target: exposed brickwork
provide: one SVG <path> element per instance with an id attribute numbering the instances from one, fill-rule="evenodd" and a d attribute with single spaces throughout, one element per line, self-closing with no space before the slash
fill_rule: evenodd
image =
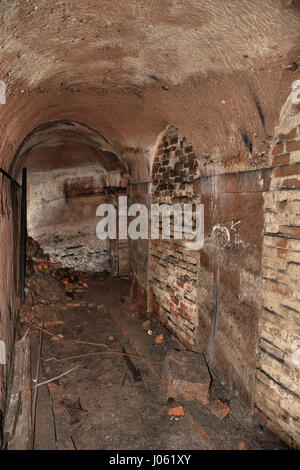
<path id="1" fill-rule="evenodd" d="M 300 445 L 300 376 L 299 372 L 300 364 L 299 350 L 300 344 L 300 292 L 299 288 L 300 272 L 300 180 L 299 176 L 300 148 L 300 137 L 299 128 L 295 127 L 288 132 L 279 134 L 280 141 L 276 143 L 272 152 L 272 164 L 274 168 L 271 180 L 271 191 L 264 193 L 265 226 L 264 231 L 262 267 L 262 282 L 263 304 L 260 320 L 260 334 L 258 346 L 258 358 L 256 378 L 256 404 L 259 414 L 264 417 L 266 424 L 284 439 L 291 446 Z"/>
<path id="2" fill-rule="evenodd" d="M 256 353 L 256 342 L 260 304 L 261 253 L 263 222 L 263 202 L 262 191 L 268 190 L 270 169 L 262 169 L 230 174 L 213 174 L 214 170 L 211 163 L 211 174 L 207 176 L 207 169 L 204 164 L 205 158 L 200 160 L 195 154 L 191 145 L 178 131 L 171 127 L 158 148 L 153 167 L 153 203 L 170 203 L 191 202 L 204 204 L 204 218 L 205 240 L 204 247 L 200 251 L 188 252 L 180 240 L 152 240 L 150 250 L 149 294 L 150 300 L 150 309 L 180 340 L 198 350 L 205 351 L 210 362 L 233 388 L 239 392 L 241 400 L 245 403 L 252 404 L 255 381 Z"/>
<path id="3" fill-rule="evenodd" d="M 194 343 L 198 323 L 197 300 L 197 265 L 199 256 L 199 252 L 193 252 L 185 250 L 185 241 L 172 238 L 168 240 L 162 239 L 160 234 L 160 240 L 150 240 L 149 296 L 149 311 L 154 315 L 173 333 L 185 343 L 189 345 Z M 182 204 L 196 202 L 193 192 L 193 184 L 197 171 L 197 160 L 191 144 L 176 129 L 170 125 L 159 146 L 153 163 L 152 180 L 152 203 Z"/>

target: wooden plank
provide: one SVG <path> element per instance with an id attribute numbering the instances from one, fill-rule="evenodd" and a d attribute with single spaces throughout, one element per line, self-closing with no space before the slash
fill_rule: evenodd
<path id="1" fill-rule="evenodd" d="M 10 389 L 3 430 L 4 440 L 9 450 L 27 450 L 32 448 L 32 426 L 31 383 L 30 360 L 30 341 L 28 337 L 25 337 L 15 343 L 14 361 Z"/>

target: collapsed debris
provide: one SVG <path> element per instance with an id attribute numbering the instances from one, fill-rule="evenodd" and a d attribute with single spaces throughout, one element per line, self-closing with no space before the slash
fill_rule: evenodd
<path id="1" fill-rule="evenodd" d="M 72 297 L 74 292 L 82 291 L 87 285 L 82 279 L 83 273 L 77 272 L 72 268 L 62 268 L 61 263 L 54 263 L 50 260 L 49 255 L 45 254 L 39 244 L 32 238 L 28 236 L 26 246 L 27 254 L 26 263 L 25 294 L 25 302 L 20 309 L 19 317 L 22 324 L 35 319 L 39 320 L 38 325 L 43 326 L 43 321 L 47 321 L 47 326 L 64 323 L 58 311 L 65 309 L 66 305 L 74 307 L 87 306 L 91 308 L 102 308 L 103 306 L 92 304 L 84 305 L 80 303 L 66 303 L 66 296 Z M 59 303 L 59 309 L 55 308 Z"/>
<path id="2" fill-rule="evenodd" d="M 207 405 L 209 402 L 211 379 L 208 369 L 202 354 L 184 350 L 181 351 L 174 350 L 167 352 L 163 365 L 163 377 L 165 388 L 166 396 L 176 399 L 181 399 L 189 401 L 200 401 L 203 405 Z"/>
<path id="3" fill-rule="evenodd" d="M 226 402 L 219 399 L 213 401 L 210 399 L 211 385 L 211 376 L 205 361 L 203 355 L 192 351 L 184 350 L 172 350 L 167 353 L 163 365 L 163 379 L 165 391 L 168 398 L 167 407 L 168 414 L 177 416 L 182 415 L 177 413 L 184 413 L 182 405 L 174 400 L 198 401 L 204 406 L 208 405 L 210 412 L 219 419 L 225 418 L 230 412 L 230 408 Z"/>
<path id="4" fill-rule="evenodd" d="M 127 353 L 123 347 L 122 351 L 111 351 L 107 345 L 69 339 L 64 337 L 61 333 L 55 334 L 48 332 L 45 328 L 64 324 L 63 318 L 59 316 L 59 311 L 69 307 L 76 308 L 88 308 L 98 310 L 105 308 L 102 304 L 91 303 L 84 301 L 72 299 L 75 292 L 81 292 L 87 288 L 87 283 L 83 281 L 84 273 L 74 272 L 73 268 L 63 269 L 60 264 L 52 262 L 39 246 L 35 240 L 28 238 L 27 245 L 26 300 L 20 311 L 20 319 L 22 323 L 26 322 L 39 329 L 50 334 L 52 339 L 56 341 L 62 340 L 82 344 L 106 347 L 107 351 L 100 351 L 74 355 L 58 359 L 54 357 L 46 359 L 49 361 L 65 361 L 105 354 L 115 354 L 122 355 L 134 382 L 142 381 L 141 372 L 129 358 L 141 358 L 141 356 Z M 185 416 L 185 411 L 180 401 L 185 400 L 199 401 L 202 405 L 208 405 L 211 412 L 219 419 L 223 419 L 230 411 L 228 405 L 219 400 L 209 401 L 211 381 L 210 374 L 202 354 L 184 350 L 180 351 L 175 350 L 168 352 L 163 365 L 163 377 L 168 401 L 166 406 L 167 414 L 173 419 L 177 419 L 181 416 Z M 126 298 L 126 306 L 125 313 L 136 318 L 136 310 L 135 305 L 128 305 L 128 298 Z M 148 318 L 142 325 L 148 335 L 152 335 L 151 323 Z M 154 344 L 162 344 L 165 340 L 164 334 L 155 334 Z M 35 387 L 53 382 L 57 377 L 38 383 Z M 114 335 L 109 335 L 107 341 L 114 342 Z M 76 369 L 80 364 L 62 374 L 62 376 Z M 65 297 L 72 297 L 69 301 Z M 123 386 L 126 376 L 125 376 L 122 383 Z"/>
<path id="5" fill-rule="evenodd" d="M 34 296 L 36 301 L 42 303 L 54 303 L 63 302 L 65 299 L 65 288 L 64 284 L 53 276 L 45 273 L 39 272 L 35 272 L 26 282 L 26 287 L 28 288 L 30 293 Z"/>

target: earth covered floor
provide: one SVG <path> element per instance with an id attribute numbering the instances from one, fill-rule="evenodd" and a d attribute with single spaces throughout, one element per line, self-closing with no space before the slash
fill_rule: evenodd
<path id="1" fill-rule="evenodd" d="M 142 316 L 137 317 L 129 301 L 129 279 L 117 279 L 86 275 L 79 287 L 68 288 L 65 304 L 45 305 L 42 316 L 31 321 L 30 334 L 32 349 L 32 367 L 33 381 L 43 382 L 58 376 L 79 365 L 76 369 L 57 379 L 38 387 L 35 426 L 34 449 L 82 450 L 86 449 L 129 450 L 168 449 L 172 450 L 239 449 L 286 449 L 285 445 L 273 434 L 260 424 L 256 416 L 241 406 L 238 400 L 217 377 L 212 377 L 211 400 L 219 399 L 230 408 L 230 412 L 221 419 L 212 414 L 209 407 L 197 402 L 180 401 L 184 411 L 184 416 L 168 415 L 168 398 L 165 394 L 162 377 L 162 366 L 166 353 L 172 349 L 183 349 L 182 345 L 163 331 L 159 325 Z M 26 328 L 28 323 L 24 322 L 22 328 Z M 39 355 L 40 363 L 37 368 Z"/>

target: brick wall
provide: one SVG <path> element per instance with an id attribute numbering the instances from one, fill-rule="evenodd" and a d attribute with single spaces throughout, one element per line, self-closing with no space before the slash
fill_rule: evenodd
<path id="1" fill-rule="evenodd" d="M 205 221 L 205 242 L 200 254 L 200 263 L 198 275 L 198 291 L 199 323 L 197 342 L 202 349 L 206 350 L 209 363 L 238 394 L 242 402 L 248 405 L 252 405 L 255 383 L 256 355 L 256 346 L 259 316 L 261 305 L 261 265 L 263 218 L 263 199 L 262 192 L 267 190 L 269 182 L 269 169 L 259 169 L 240 173 L 235 173 L 201 177 L 194 183 L 194 191 L 199 193 L 204 206 Z"/>
<path id="2" fill-rule="evenodd" d="M 193 345 L 197 330 L 198 322 L 197 299 L 197 270 L 199 252 L 185 250 L 185 241 L 172 238 L 168 240 L 162 240 L 160 234 L 160 239 L 150 241 L 149 285 L 149 310 L 174 334 L 187 345 Z M 198 163 L 192 146 L 180 133 L 175 127 L 170 126 L 159 144 L 153 163 L 152 180 L 152 204 L 164 203 L 171 204 L 180 204 L 196 202 L 193 192 L 193 183 L 196 173 Z"/>
<path id="3" fill-rule="evenodd" d="M 268 191 L 269 173 L 265 157 L 241 152 L 238 157 L 241 167 L 240 173 L 236 169 L 237 159 L 232 158 L 235 169 L 233 174 L 229 158 L 223 155 L 216 161 L 209 155 L 199 157 L 187 139 L 175 127 L 169 127 L 157 149 L 153 164 L 152 185 L 152 203 L 204 203 L 204 221 L 205 239 L 203 248 L 199 251 L 186 251 L 184 241 L 173 240 L 150 240 L 149 286 L 149 310 L 171 331 L 183 342 L 194 349 L 204 351 L 210 364 L 239 394 L 243 403 L 252 404 L 255 384 L 256 356 L 256 346 L 259 314 L 261 306 L 261 260 L 263 225 L 263 191 Z"/>
<path id="4" fill-rule="evenodd" d="M 236 159 L 220 155 L 216 161 L 208 155 L 199 157 L 185 137 L 171 125 L 162 136 L 154 157 L 151 189 L 137 185 L 133 191 L 133 202 L 148 201 L 147 192 L 151 191 L 151 203 L 204 203 L 205 241 L 200 253 L 187 251 L 183 242 L 176 240 L 149 240 L 149 261 L 146 241 L 134 242 L 133 261 L 136 285 L 142 286 L 143 296 L 149 279 L 148 310 L 188 347 L 205 352 L 211 366 L 238 394 L 243 403 L 256 406 L 257 411 L 267 425 L 292 446 L 299 445 L 299 379 L 299 360 L 300 332 L 299 327 L 300 233 L 299 210 L 300 192 L 300 134 L 297 126 L 279 136 L 271 150 L 271 160 L 264 154 L 240 152 Z M 148 278 L 146 274 L 147 259 L 149 264 Z"/>
<path id="5" fill-rule="evenodd" d="M 299 125 L 284 133 L 279 133 L 271 153 L 271 159 L 270 163 L 273 168 L 271 182 L 270 191 L 264 194 L 264 207 L 265 219 L 263 245 L 262 276 L 262 289 L 263 299 L 260 321 L 256 381 L 256 407 L 268 426 L 276 432 L 291 446 L 300 445 L 300 138 Z"/>

